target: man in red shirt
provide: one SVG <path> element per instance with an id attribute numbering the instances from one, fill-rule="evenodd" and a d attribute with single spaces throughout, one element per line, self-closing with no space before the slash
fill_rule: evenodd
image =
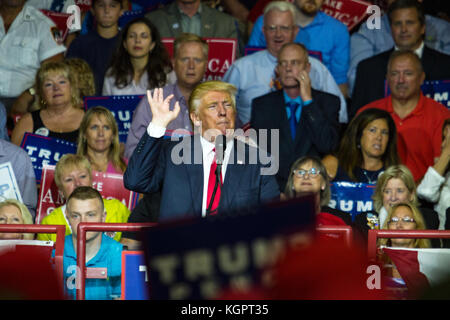
<path id="1" fill-rule="evenodd" d="M 373 102 L 360 109 L 358 113 L 370 108 L 376 108 L 388 111 L 395 122 L 398 133 L 398 152 L 403 162 L 411 171 L 416 182 L 421 180 L 429 166 L 434 165 L 434 158 L 439 156 L 442 136 L 442 126 L 445 119 L 450 118 L 450 111 L 441 104 L 423 95 L 420 88 L 425 76 L 420 60 L 414 52 L 406 50 L 399 50 L 392 53 L 389 60 L 386 79 L 392 94 L 387 97 Z"/>

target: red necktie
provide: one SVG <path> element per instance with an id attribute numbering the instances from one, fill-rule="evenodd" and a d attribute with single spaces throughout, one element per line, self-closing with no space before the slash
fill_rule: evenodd
<path id="1" fill-rule="evenodd" d="M 208 210 L 212 196 L 216 181 L 216 171 L 217 165 L 216 161 L 215 148 L 212 150 L 214 154 L 214 158 L 211 165 L 210 170 L 208 184 L 207 197 L 207 201 L 206 205 Z M 220 199 L 221 191 L 221 186 L 223 183 L 222 178 L 222 174 L 220 174 L 220 183 L 217 188 L 213 203 L 209 212 L 210 215 L 213 215 L 217 213 L 217 211 Z"/>

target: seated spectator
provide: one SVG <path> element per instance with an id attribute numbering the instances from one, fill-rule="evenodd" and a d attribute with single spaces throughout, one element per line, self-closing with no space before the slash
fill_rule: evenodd
<path id="1" fill-rule="evenodd" d="M 64 60 L 66 64 L 68 64 L 71 69 L 71 73 L 73 73 L 76 77 L 77 82 L 77 86 L 79 91 L 81 101 L 83 101 L 85 97 L 91 96 L 95 96 L 95 82 L 94 75 L 88 63 L 84 60 L 80 58 L 69 58 Z"/>
<path id="2" fill-rule="evenodd" d="M 361 24 L 359 30 L 351 35 L 350 41 L 351 51 L 350 66 L 348 73 L 349 87 L 353 89 L 356 73 L 356 69 L 360 61 L 371 57 L 382 52 L 389 50 L 395 45 L 391 30 L 388 14 L 382 14 L 380 21 L 380 28 L 369 29 L 370 24 L 366 23 Z M 448 31 L 450 28 L 449 22 L 426 13 L 425 18 L 425 26 L 426 24 L 424 39 L 425 46 L 446 54 L 450 56 L 450 34 Z M 396 0 L 387 0 L 389 6 Z M 435 6 L 435 1 L 433 1 L 431 6 Z M 428 4 L 425 1 L 424 5 Z"/>
<path id="3" fill-rule="evenodd" d="M 65 199 L 68 199 L 74 189 L 80 186 L 87 186 L 91 187 L 93 183 L 92 178 L 91 166 L 88 159 L 79 155 L 69 154 L 65 154 L 58 162 L 55 168 L 55 182 Z M 106 214 L 106 218 L 105 222 L 110 223 L 126 223 L 130 212 L 123 203 L 116 199 L 103 199 Z M 40 222 L 44 225 L 66 225 L 66 235 L 70 235 L 73 231 L 70 226 L 67 219 L 67 206 L 64 205 L 55 209 Z M 47 240 L 56 241 L 56 234 L 41 234 L 37 236 L 38 240 Z M 119 241 L 121 237 L 121 232 L 117 232 L 114 236 L 115 240 Z"/>
<path id="4" fill-rule="evenodd" d="M 392 53 L 399 50 L 413 52 L 418 56 L 424 72 L 424 80 L 446 80 L 450 79 L 450 68 L 442 68 L 443 65 L 450 65 L 450 56 L 439 52 L 425 45 L 424 40 L 424 35 L 426 27 L 425 23 L 425 19 L 422 6 L 417 0 L 397 0 L 389 7 L 388 14 L 393 38 L 395 45 L 388 50 L 362 61 L 357 66 L 351 105 L 348 116 L 353 117 L 360 108 L 385 96 L 385 78 L 389 82 L 390 75 L 386 71 L 389 64 Z"/>
<path id="5" fill-rule="evenodd" d="M 126 168 L 126 160 L 121 157 L 117 123 L 112 113 L 104 107 L 99 106 L 88 109 L 81 123 L 78 140 L 77 155 L 86 157 L 90 161 L 92 170 L 104 172 L 123 174 Z"/>
<path id="6" fill-rule="evenodd" d="M 176 77 L 176 83 L 172 84 L 167 84 L 163 89 L 165 98 L 173 93 L 174 97 L 170 102 L 170 108 L 172 111 L 176 101 L 179 102 L 181 110 L 177 118 L 168 125 L 168 130 L 176 130 L 183 129 L 189 132 L 193 131 L 192 124 L 189 115 L 188 101 L 193 89 L 203 80 L 207 66 L 209 47 L 206 41 L 205 41 L 195 34 L 183 33 L 175 39 L 173 50 L 173 66 Z M 134 111 L 131 126 L 128 133 L 125 149 L 125 156 L 129 158 L 132 154 L 138 143 L 147 130 L 147 127 L 153 116 L 148 102 L 145 96 Z"/>
<path id="7" fill-rule="evenodd" d="M 328 68 L 344 95 L 347 96 L 347 73 L 349 65 L 350 55 L 350 37 L 346 26 L 338 20 L 321 11 L 323 0 L 295 0 L 293 2 L 299 11 L 297 18 L 296 23 L 300 28 L 295 38 L 294 42 L 303 44 L 308 50 L 316 52 L 321 55 L 323 64 Z M 260 15 L 256 21 L 249 39 L 247 45 L 254 47 L 266 47 L 266 41 L 263 34 L 263 15 Z"/>
<path id="8" fill-rule="evenodd" d="M 41 135 L 64 140 L 75 143 L 77 142 L 78 134 L 78 129 L 84 114 L 75 75 L 70 72 L 70 67 L 63 62 L 49 62 L 44 64 L 37 73 L 35 86 L 36 90 L 36 98 L 34 104 L 36 110 L 25 114 L 16 125 L 12 133 L 11 141 L 17 145 L 21 144 L 25 132 L 30 132 Z"/>
<path id="9" fill-rule="evenodd" d="M 22 201 L 28 209 L 31 214 L 34 221 L 36 215 L 37 199 L 38 194 L 37 190 L 35 172 L 30 158 L 27 152 L 21 148 L 7 141 L 0 139 L 0 164 L 10 162 L 22 199 Z"/>
<path id="10" fill-rule="evenodd" d="M 76 188 L 69 197 L 67 201 L 67 218 L 73 233 L 66 236 L 65 240 L 63 264 L 64 276 L 64 288 L 70 299 L 76 299 L 76 283 L 75 276 L 77 268 L 77 225 L 82 222 L 104 223 L 107 215 L 104 206 L 104 201 L 99 192 L 91 187 L 82 186 Z M 121 244 L 113 240 L 101 232 L 86 232 L 86 267 L 95 268 L 106 268 L 108 277 L 105 279 L 86 279 L 85 286 L 85 300 L 108 300 L 120 298 L 121 292 L 121 268 L 122 246 Z"/>
<path id="11" fill-rule="evenodd" d="M 419 58 L 414 52 L 406 50 L 397 50 L 392 53 L 389 59 L 386 75 L 391 94 L 385 98 L 369 103 L 357 112 L 372 108 L 385 110 L 390 114 L 395 123 L 398 134 L 397 145 L 400 158 L 413 174 L 416 182 L 421 180 L 429 166 L 433 165 L 435 157 L 438 157 L 441 151 L 442 133 L 442 126 L 445 120 L 450 117 L 450 111 L 441 104 L 423 94 L 420 87 L 425 78 L 425 73 Z"/>
<path id="12" fill-rule="evenodd" d="M 214 8 L 209 7 L 208 5 L 200 0 L 194 0 L 190 1 L 182 0 L 175 0 L 161 8 L 150 12 L 145 15 L 153 24 L 157 26 L 160 34 L 162 38 L 176 38 L 182 33 L 192 33 L 204 38 L 231 38 L 237 40 L 236 53 L 238 57 L 243 52 L 244 42 L 240 34 L 244 29 L 235 18 Z"/>
<path id="13" fill-rule="evenodd" d="M 390 208 L 382 229 L 397 230 L 425 230 L 426 226 L 420 210 L 415 206 L 409 203 L 398 203 Z M 431 244 L 429 239 L 398 238 L 382 238 L 378 240 L 378 245 L 383 246 L 401 248 L 431 248 Z M 393 262 L 385 255 L 381 257 L 384 262 L 385 275 L 394 285 L 387 285 L 394 287 L 406 287 L 406 284 Z"/>
<path id="14" fill-rule="evenodd" d="M 298 27 L 295 23 L 298 12 L 293 4 L 285 1 L 272 1 L 264 8 L 264 26 L 263 30 L 267 45 L 267 49 L 259 51 L 236 60 L 230 67 L 224 75 L 223 80 L 235 86 L 238 90 L 236 97 L 237 101 L 237 112 L 240 120 L 244 125 L 251 120 L 251 108 L 252 100 L 255 98 L 279 89 L 278 84 L 278 75 L 276 72 L 277 58 L 280 50 L 283 45 L 293 41 L 298 31 Z M 309 61 L 311 65 L 309 75 L 311 79 L 311 88 L 338 96 L 340 100 L 339 123 L 348 123 L 346 101 L 333 77 L 324 64 L 314 57 L 309 57 Z"/>
<path id="15" fill-rule="evenodd" d="M 291 173 L 289 176 L 284 193 L 281 198 L 290 199 L 309 193 L 317 194 L 318 198 L 317 205 L 317 218 L 316 222 L 317 226 L 338 225 L 351 225 L 351 216 L 348 214 L 339 210 L 328 207 L 328 203 L 330 202 L 331 194 L 329 179 L 324 166 L 323 166 L 319 158 L 309 156 L 305 156 L 294 162 L 291 168 Z"/>
<path id="16" fill-rule="evenodd" d="M 163 87 L 166 83 L 175 81 L 172 71 L 172 66 L 169 55 L 164 45 L 161 40 L 158 30 L 148 19 L 143 17 L 135 19 L 128 23 L 122 32 L 121 43 L 113 57 L 111 65 L 106 74 L 103 86 L 102 95 L 132 95 L 145 94 L 148 89 Z M 171 73 L 172 79 L 169 79 L 168 73 Z"/>
<path id="17" fill-rule="evenodd" d="M 399 164 L 400 160 L 397 153 L 397 133 L 395 125 L 389 113 L 383 110 L 377 109 L 367 109 L 353 118 L 347 127 L 341 140 L 340 146 L 336 155 L 331 154 L 324 157 L 323 163 L 327 170 L 328 175 L 332 181 L 341 181 L 358 182 L 372 184 L 376 183 L 379 175 L 389 166 Z"/>
<path id="18" fill-rule="evenodd" d="M 111 61 L 112 56 L 120 42 L 120 32 L 118 22 L 124 11 L 124 8 L 121 0 L 92 0 L 91 10 L 96 22 L 94 30 L 90 31 L 86 34 L 79 35 L 70 45 L 67 51 L 66 58 L 70 58 L 74 57 L 81 58 L 89 64 L 94 74 L 96 90 L 96 95 L 101 95 L 106 71 Z"/>
<path id="19" fill-rule="evenodd" d="M 279 139 L 273 145 L 269 138 L 266 145 L 260 143 L 260 147 L 267 150 L 270 155 L 279 152 L 279 169 L 276 176 L 281 191 L 285 188 L 286 182 L 291 173 L 290 168 L 295 160 L 306 155 L 322 156 L 332 151 L 337 147 L 339 140 L 339 125 L 338 120 L 339 116 L 340 102 L 338 97 L 322 91 L 311 89 L 310 66 L 308 52 L 302 44 L 294 43 L 287 43 L 280 49 L 276 69 L 283 89 L 255 98 L 252 102 L 251 125 L 254 130 L 268 130 L 268 136 L 272 137 L 275 132 L 279 132 Z"/>
<path id="20" fill-rule="evenodd" d="M 437 159 L 434 165 L 429 167 L 423 179 L 417 188 L 418 197 L 434 204 L 434 210 L 439 214 L 439 229 L 444 231 L 446 222 L 446 211 L 449 206 L 450 208 L 450 173 L 449 169 L 450 155 L 450 118 L 444 122 L 442 129 L 442 137 L 441 154 Z"/>
<path id="21" fill-rule="evenodd" d="M 33 224 L 34 220 L 28 209 L 25 205 L 18 201 L 14 199 L 7 199 L 0 203 L 0 224 Z M 34 234 L 14 233 L 0 233 L 0 239 L 9 239 L 7 240 L 15 239 L 34 240 Z"/>
<path id="22" fill-rule="evenodd" d="M 416 187 L 413 176 L 407 167 L 403 165 L 395 165 L 388 168 L 379 176 L 372 199 L 373 199 L 374 210 L 367 212 L 360 213 L 355 217 L 354 224 L 356 233 L 357 240 L 367 242 L 368 229 L 378 229 L 386 223 L 389 209 L 395 205 L 401 203 L 409 203 L 417 207 L 419 204 L 416 192 Z M 426 229 L 437 229 L 439 224 L 437 216 L 435 212 L 426 208 L 420 208 L 420 212 L 424 218 L 426 225 Z M 437 241 L 435 246 L 438 246 Z"/>

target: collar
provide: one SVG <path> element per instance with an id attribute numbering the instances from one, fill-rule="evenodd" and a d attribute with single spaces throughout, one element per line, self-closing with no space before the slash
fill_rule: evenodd
<path id="1" fill-rule="evenodd" d="M 267 57 L 271 63 L 275 64 L 276 66 L 277 61 L 277 57 L 273 56 L 269 51 L 270 50 L 266 49 L 260 52 L 264 52 Z"/>
<path id="2" fill-rule="evenodd" d="M 407 117 L 409 117 L 415 115 L 419 115 L 423 112 L 425 101 L 425 97 L 422 92 L 420 92 L 420 96 L 416 106 L 412 111 Z M 394 114 L 394 112 L 392 100 L 392 95 L 389 95 L 388 97 L 387 110 L 389 113 Z"/>
<path id="3" fill-rule="evenodd" d="M 197 15 L 201 15 L 202 11 L 203 11 L 202 6 L 202 4 L 201 1 L 197 11 L 194 15 L 194 16 Z M 176 5 L 177 10 L 179 14 L 187 16 L 179 7 L 180 6 Z"/>
<path id="4" fill-rule="evenodd" d="M 65 240 L 64 255 L 70 258 L 72 258 L 76 260 L 76 252 L 73 243 L 73 238 L 71 233 L 70 235 L 66 236 Z M 103 232 L 101 235 L 102 239 L 99 250 L 93 258 L 87 262 L 86 261 L 86 266 L 89 266 L 95 264 L 102 256 L 105 249 L 105 245 L 104 245 L 107 240 L 105 242 L 105 237 L 107 237 Z"/>
<path id="5" fill-rule="evenodd" d="M 418 56 L 420 58 L 422 58 L 424 47 L 424 41 L 422 41 L 420 46 L 414 51 Z M 395 45 L 395 50 L 399 50 L 400 49 L 396 46 Z"/>
<path id="6" fill-rule="evenodd" d="M 302 106 L 303 102 L 300 96 L 297 96 L 297 97 L 293 99 L 288 96 L 284 90 L 283 89 L 283 93 L 285 104 L 291 103 L 289 102 L 293 101 L 297 102 L 300 106 L 301 104 Z"/>
<path id="7" fill-rule="evenodd" d="M 215 144 L 208 141 L 200 135 L 200 142 L 202 147 L 202 151 L 204 155 L 208 155 L 215 147 Z M 228 159 L 228 157 L 230 153 L 234 143 L 234 139 L 230 139 L 232 140 L 227 140 L 226 148 L 225 150 L 224 159 Z"/>

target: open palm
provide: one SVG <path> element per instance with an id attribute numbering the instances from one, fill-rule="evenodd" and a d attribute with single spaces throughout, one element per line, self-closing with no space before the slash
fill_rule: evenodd
<path id="1" fill-rule="evenodd" d="M 180 111 L 179 103 L 177 100 L 174 106 L 173 110 L 170 110 L 170 102 L 174 95 L 172 94 L 168 96 L 164 99 L 163 92 L 163 88 L 156 88 L 153 92 L 153 97 L 149 89 L 147 92 L 147 97 L 150 107 L 152 114 L 152 123 L 162 127 L 167 127 L 167 125 L 177 117 Z"/>

